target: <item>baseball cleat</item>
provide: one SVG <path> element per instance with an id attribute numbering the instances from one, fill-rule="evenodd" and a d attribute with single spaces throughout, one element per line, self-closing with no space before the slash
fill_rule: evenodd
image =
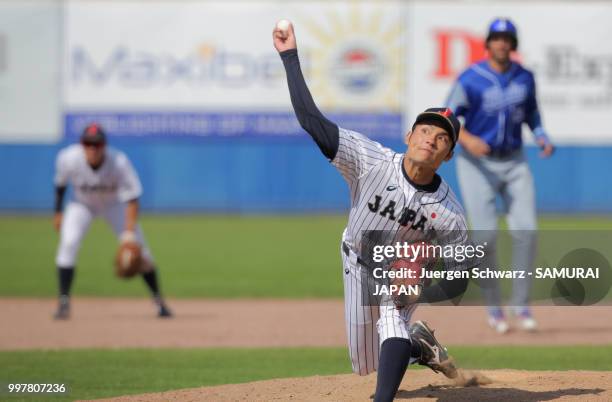
<path id="1" fill-rule="evenodd" d="M 532 317 L 519 317 L 518 319 L 521 330 L 522 329 L 529 332 L 535 332 L 537 329 L 537 321 Z"/>
<path id="2" fill-rule="evenodd" d="M 421 356 L 417 363 L 427 366 L 435 372 L 442 372 L 446 377 L 451 378 L 457 377 L 457 370 L 452 359 L 448 354 L 447 349 L 438 342 L 434 335 L 434 330 L 430 329 L 426 322 L 422 321 L 417 321 L 410 326 L 410 332 L 411 340 L 418 341 L 421 347 Z"/>
<path id="3" fill-rule="evenodd" d="M 172 313 L 166 305 L 163 302 L 159 304 L 158 309 L 158 317 L 161 318 L 170 318 L 174 315 Z"/>
<path id="4" fill-rule="evenodd" d="M 524 309 L 516 315 L 516 320 L 518 324 L 519 328 L 525 331 L 532 332 L 536 331 L 538 326 L 536 321 L 533 317 L 528 309 Z"/>
<path id="5" fill-rule="evenodd" d="M 61 296 L 59 300 L 59 303 L 58 308 L 55 314 L 54 315 L 54 319 L 59 320 L 66 320 L 70 318 L 70 305 L 69 300 L 66 296 Z"/>
<path id="6" fill-rule="evenodd" d="M 506 319 L 503 317 L 499 317 L 489 316 L 488 321 L 489 326 L 494 329 L 497 333 L 502 334 L 504 334 L 508 332 L 510 328 L 508 323 Z"/>
<path id="7" fill-rule="evenodd" d="M 502 309 L 497 307 L 498 308 L 489 308 L 488 317 L 488 325 L 492 328 L 499 334 L 503 334 L 507 333 L 510 329 L 510 327 L 505 315 Z"/>

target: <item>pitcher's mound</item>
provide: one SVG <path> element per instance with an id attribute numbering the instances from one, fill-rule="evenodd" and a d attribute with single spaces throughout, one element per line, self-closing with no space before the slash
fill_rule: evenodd
<path id="1" fill-rule="evenodd" d="M 408 399 L 418 401 L 451 401 L 455 402 L 468 401 L 512 401 L 612 401 L 612 372 L 578 371 L 527 371 L 509 370 L 465 371 L 460 375 L 461 381 L 452 381 L 425 369 L 423 370 L 408 370 L 395 400 Z M 236 401 L 371 401 L 376 379 L 375 373 L 366 377 L 350 375 L 320 376 L 270 380 L 247 383 L 198 388 L 113 398 L 108 401 Z"/>

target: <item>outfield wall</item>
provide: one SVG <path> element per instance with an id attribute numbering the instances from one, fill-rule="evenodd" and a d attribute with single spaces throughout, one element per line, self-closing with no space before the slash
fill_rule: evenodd
<path id="1" fill-rule="evenodd" d="M 536 74 L 540 107 L 547 130 L 560 151 L 548 161 L 538 160 L 535 149 L 527 149 L 537 183 L 538 209 L 547 212 L 612 212 L 612 181 L 608 176 L 612 154 L 612 42 L 600 39 L 612 37 L 612 3 L 597 1 L 359 1 L 310 1 L 128 0 L 114 3 L 105 0 L 8 0 L 0 3 L 0 210 L 48 210 L 52 202 L 51 182 L 54 156 L 60 147 L 76 140 L 87 123 L 98 120 L 105 128 L 112 143 L 128 152 L 137 167 L 145 187 L 144 209 L 163 211 L 279 212 L 337 211 L 348 208 L 347 191 L 339 176 L 320 155 L 298 125 L 292 111 L 282 64 L 269 38 L 274 22 L 283 17 L 295 22 L 303 71 L 319 107 L 335 122 L 403 151 L 400 139 L 418 113 L 426 107 L 442 104 L 458 72 L 484 56 L 483 40 L 488 22 L 498 16 L 510 16 L 518 26 L 520 45 L 515 57 Z M 456 183 L 452 163 L 442 171 L 454 188 Z M 525 133 L 526 144 L 531 144 L 529 133 Z"/>
<path id="2" fill-rule="evenodd" d="M 349 205 L 347 188 L 342 178 L 320 153 L 310 139 L 292 139 L 283 141 L 245 140 L 240 142 L 224 140 L 196 144 L 162 142 L 147 144 L 125 141 L 119 145 L 132 159 L 141 176 L 145 191 L 141 201 L 146 210 L 175 212 L 186 211 L 230 212 L 322 212 L 347 210 Z M 564 146 L 549 160 L 540 160 L 534 147 L 528 147 L 527 151 L 536 181 L 538 210 L 542 212 L 612 213 L 612 189 L 609 168 L 612 155 L 612 147 Z M 39 211 L 50 211 L 53 205 L 52 176 L 55 155 L 59 145 L 2 145 L 0 149 L 0 210 Z M 457 190 L 454 166 L 453 161 L 442 168 L 442 175 Z M 402 145 L 396 142 L 393 147 L 401 149 Z"/>

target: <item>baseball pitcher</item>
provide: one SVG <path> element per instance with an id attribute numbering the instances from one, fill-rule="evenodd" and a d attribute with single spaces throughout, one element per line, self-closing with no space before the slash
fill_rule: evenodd
<path id="1" fill-rule="evenodd" d="M 378 231 L 397 233 L 399 238 L 426 239 L 438 232 L 453 231 L 463 234 L 458 242 L 466 241 L 466 223 L 463 210 L 447 183 L 436 172 L 437 168 L 452 157 L 460 126 L 459 122 L 448 108 L 431 108 L 418 116 L 411 130 L 404 138 L 409 149 L 403 154 L 395 152 L 361 134 L 340 127 L 323 116 L 316 106 L 308 89 L 301 71 L 293 25 L 279 23 L 273 31 L 273 42 L 284 64 L 292 105 L 300 124 L 311 136 L 323 154 L 340 173 L 348 184 L 351 196 L 351 207 L 340 249 L 343 265 L 346 328 L 353 371 L 362 376 L 378 370 L 374 401 L 389 401 L 393 399 L 409 363 L 417 362 L 451 377 L 456 376 L 456 371 L 445 349 L 436 339 L 426 323 L 419 321 L 409 325 L 416 303 L 400 306 L 391 304 L 369 305 L 364 299 L 362 278 L 363 258 L 360 254 L 365 232 Z M 417 302 L 434 302 L 449 299 L 464 293 L 469 280 L 442 280 L 423 290 Z"/>

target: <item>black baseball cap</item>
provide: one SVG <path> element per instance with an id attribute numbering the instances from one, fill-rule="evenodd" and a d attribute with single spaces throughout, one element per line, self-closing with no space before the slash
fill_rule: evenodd
<path id="1" fill-rule="evenodd" d="M 91 145 L 102 145 L 106 143 L 106 135 L 104 131 L 101 126 L 97 123 L 91 123 L 85 127 L 82 134 L 80 139 L 81 143 Z"/>
<path id="2" fill-rule="evenodd" d="M 447 131 L 451 137 L 453 145 L 452 144 L 453 149 L 458 139 L 461 124 L 450 108 L 429 108 L 418 115 L 413 125 L 413 129 L 418 124 L 427 121 L 435 121 L 440 123 L 441 127 Z"/>

